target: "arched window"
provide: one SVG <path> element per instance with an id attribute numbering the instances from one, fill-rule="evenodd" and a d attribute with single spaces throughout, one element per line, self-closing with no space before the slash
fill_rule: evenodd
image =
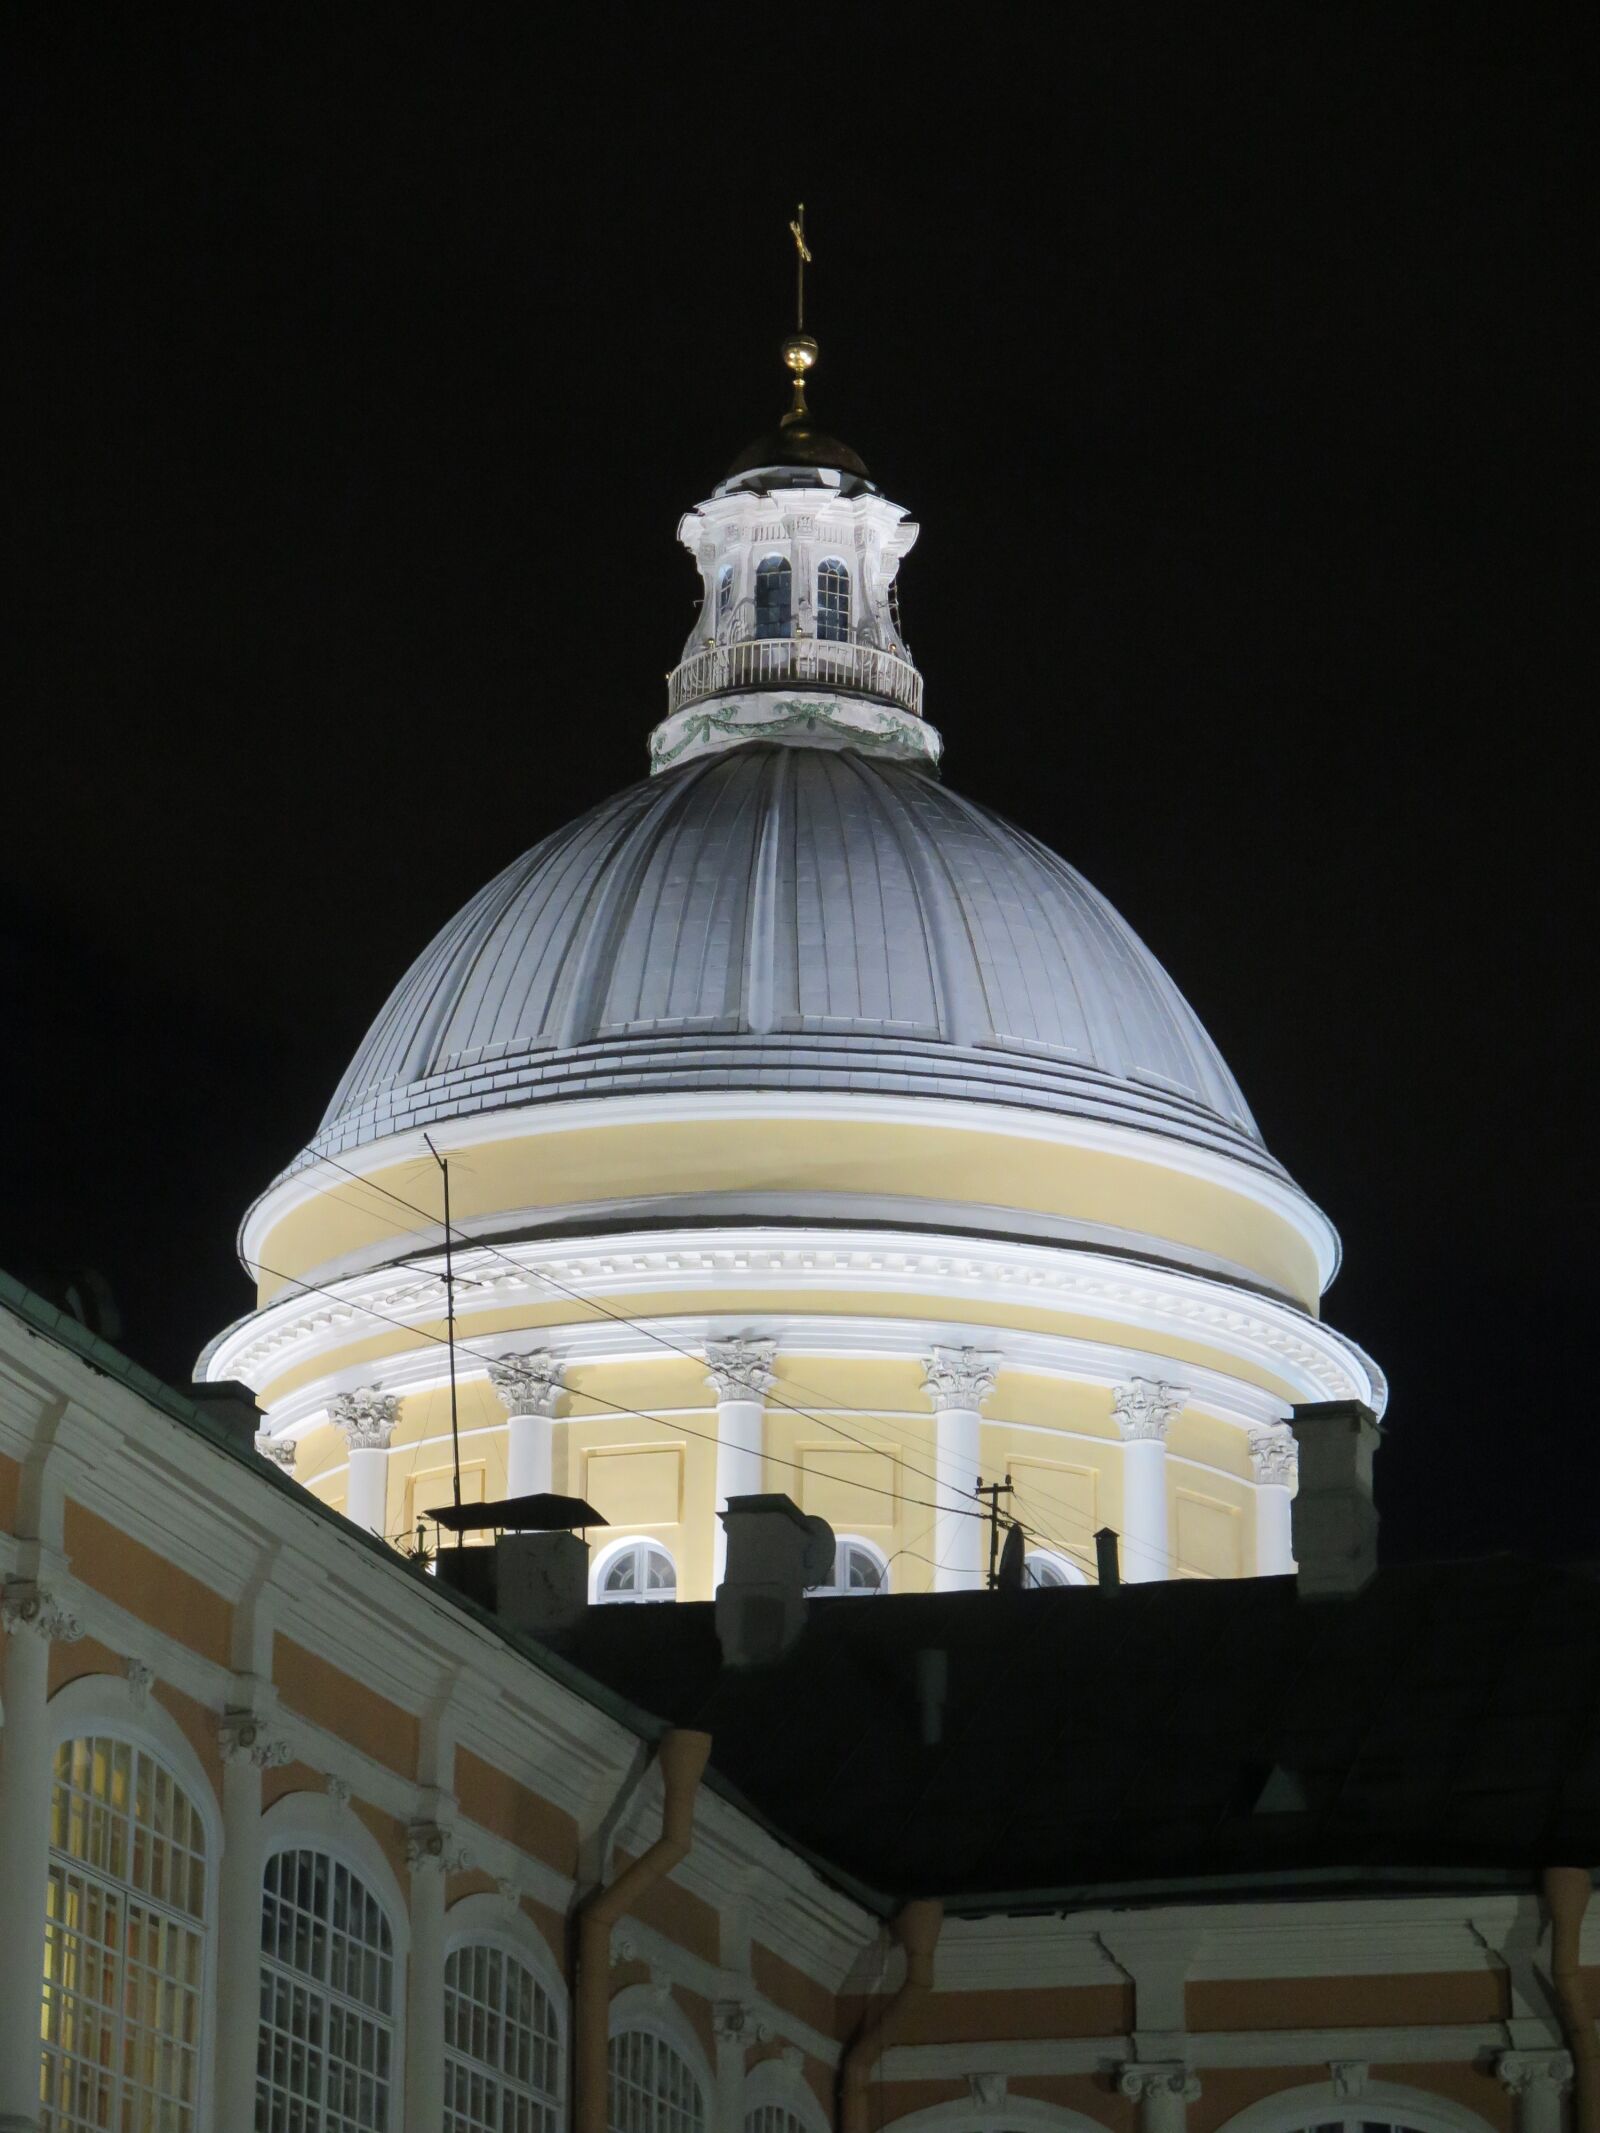
<path id="1" fill-rule="evenodd" d="M 822 640 L 843 642 L 848 640 L 850 633 L 851 587 L 848 566 L 840 559 L 827 559 L 819 567 L 817 577 L 817 636 Z"/>
<path id="2" fill-rule="evenodd" d="M 724 564 L 719 573 L 717 584 L 717 594 L 716 611 L 719 625 L 725 621 L 729 613 L 732 602 L 733 569 L 731 564 Z"/>
<path id="3" fill-rule="evenodd" d="M 1025 1581 L 1027 1587 L 1035 1589 L 1050 1589 L 1084 1584 L 1086 1580 L 1083 1572 L 1063 1556 L 1043 1551 L 1032 1551 L 1026 1556 Z"/>
<path id="4" fill-rule="evenodd" d="M 888 1587 L 887 1566 L 881 1554 L 868 1543 L 854 1538 L 842 1538 L 837 1543 L 830 1577 L 825 1584 L 815 1589 L 821 1595 L 866 1595 L 884 1592 Z"/>
<path id="5" fill-rule="evenodd" d="M 671 1601 L 676 1599 L 676 1573 L 672 1557 L 660 1545 L 646 1541 L 625 1543 L 602 1558 L 596 1578 L 594 1596 L 596 1603 L 618 1603 Z"/>
<path id="6" fill-rule="evenodd" d="M 559 2043 L 555 2009 L 533 1973 L 512 1950 L 484 1941 L 458 1947 L 447 1957 L 445 1969 L 445 2133 L 554 2133 L 561 2110 Z"/>
<path id="7" fill-rule="evenodd" d="M 759 564 L 756 580 L 756 633 L 758 638 L 788 638 L 791 634 L 791 567 L 786 559 L 770 555 Z"/>
<path id="8" fill-rule="evenodd" d="M 612 2038 L 608 2050 L 609 2133 L 703 2133 L 706 2109 L 700 2085 L 689 2063 L 663 2038 L 652 2031 L 631 2028 Z"/>
<path id="9" fill-rule="evenodd" d="M 258 2044 L 256 2133 L 301 2133 L 308 2127 L 338 2128 L 340 2133 L 389 2133 L 394 2077 L 395 1967 L 390 1923 L 376 1897 L 349 1866 L 319 1849 L 283 1849 L 268 1856 L 263 1882 L 261 2016 Z"/>
<path id="10" fill-rule="evenodd" d="M 42 2017 L 41 2133 L 89 2133 L 89 2129 L 154 2125 L 186 2133 L 197 2127 L 205 1956 L 206 1846 L 200 1811 L 160 1760 L 127 1740 L 98 1736 L 68 1739 L 58 1748 L 54 1764 Z"/>

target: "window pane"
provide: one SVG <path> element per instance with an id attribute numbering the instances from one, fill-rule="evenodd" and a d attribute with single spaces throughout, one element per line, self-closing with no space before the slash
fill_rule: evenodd
<path id="1" fill-rule="evenodd" d="M 263 1874 L 262 1963 L 257 2068 L 257 2133 L 385 2133 L 389 2123 L 392 2045 L 392 1941 L 388 1921 L 378 1901 L 352 1869 L 320 1852 L 299 1849 L 270 1856 Z"/>
<path id="2" fill-rule="evenodd" d="M 555 2133 L 560 2108 L 558 2042 L 553 2005 L 530 1971 L 514 1954 L 494 1946 L 476 1945 L 456 1950 L 446 1959 L 446 2094 L 445 2133 L 503 2133 L 503 2129 L 527 2129 L 527 2133 Z"/>
<path id="3" fill-rule="evenodd" d="M 791 569 L 787 559 L 768 557 L 758 567 L 756 587 L 756 633 L 759 638 L 788 638 L 791 633 Z"/>
<path id="4" fill-rule="evenodd" d="M 847 565 L 838 559 L 830 559 L 819 566 L 817 584 L 817 636 L 826 641 L 846 641 L 850 634 L 850 577 Z"/>

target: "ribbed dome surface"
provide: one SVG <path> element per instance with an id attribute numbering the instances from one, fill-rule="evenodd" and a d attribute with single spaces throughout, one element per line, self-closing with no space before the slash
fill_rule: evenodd
<path id="1" fill-rule="evenodd" d="M 1075 871 L 1031 837 L 912 767 L 819 748 L 750 745 L 684 766 L 610 798 L 506 868 L 447 925 L 399 984 L 362 1044 L 312 1147 L 331 1154 L 448 1117 L 578 1096 L 687 1090 L 847 1091 L 958 1098 L 1113 1119 L 1220 1148 L 1273 1170 L 1234 1079 L 1175 986 L 1127 926 Z"/>

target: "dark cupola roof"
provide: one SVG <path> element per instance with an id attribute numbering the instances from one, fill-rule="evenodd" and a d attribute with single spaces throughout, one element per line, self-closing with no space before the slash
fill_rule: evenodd
<path id="1" fill-rule="evenodd" d="M 809 335 L 797 334 L 784 343 L 783 358 L 792 375 L 793 403 L 775 432 L 762 436 L 745 449 L 728 468 L 727 480 L 765 467 L 801 467 L 830 468 L 864 479 L 869 478 L 865 464 L 850 447 L 816 426 L 806 402 L 805 373 L 817 362 L 817 343 Z"/>

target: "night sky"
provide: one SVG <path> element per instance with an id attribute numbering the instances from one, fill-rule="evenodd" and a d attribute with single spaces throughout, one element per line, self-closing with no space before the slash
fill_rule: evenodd
<path id="1" fill-rule="evenodd" d="M 375 9 L 24 7 L 9 11 L 3 56 L 8 571 L 0 942 L 7 1135 L 0 1265 L 53 1294 L 89 1280 L 129 1353 L 182 1383 L 203 1340 L 250 1301 L 233 1243 L 242 1210 L 309 1136 L 370 1018 L 432 932 L 509 858 L 643 769 L 698 583 L 674 526 L 781 408 L 793 260 L 784 223 L 802 196 L 816 257 L 808 319 L 823 347 L 811 402 L 924 528 L 901 579 L 903 614 L 954 785 L 1042 835 L 1111 898 L 1171 970 L 1235 1069 L 1273 1150 L 1341 1228 L 1347 1258 L 1326 1310 L 1388 1368 L 1394 1391 L 1379 1475 L 1388 1555 L 1591 1551 L 1596 1468 L 1585 1141 L 1593 876 L 1577 626 L 1592 566 L 1593 357 L 1579 326 L 1594 224 L 1581 55 L 1559 17 L 1523 7 L 1149 6 L 990 9 L 958 45 L 944 8 L 441 10 L 423 37 Z"/>

